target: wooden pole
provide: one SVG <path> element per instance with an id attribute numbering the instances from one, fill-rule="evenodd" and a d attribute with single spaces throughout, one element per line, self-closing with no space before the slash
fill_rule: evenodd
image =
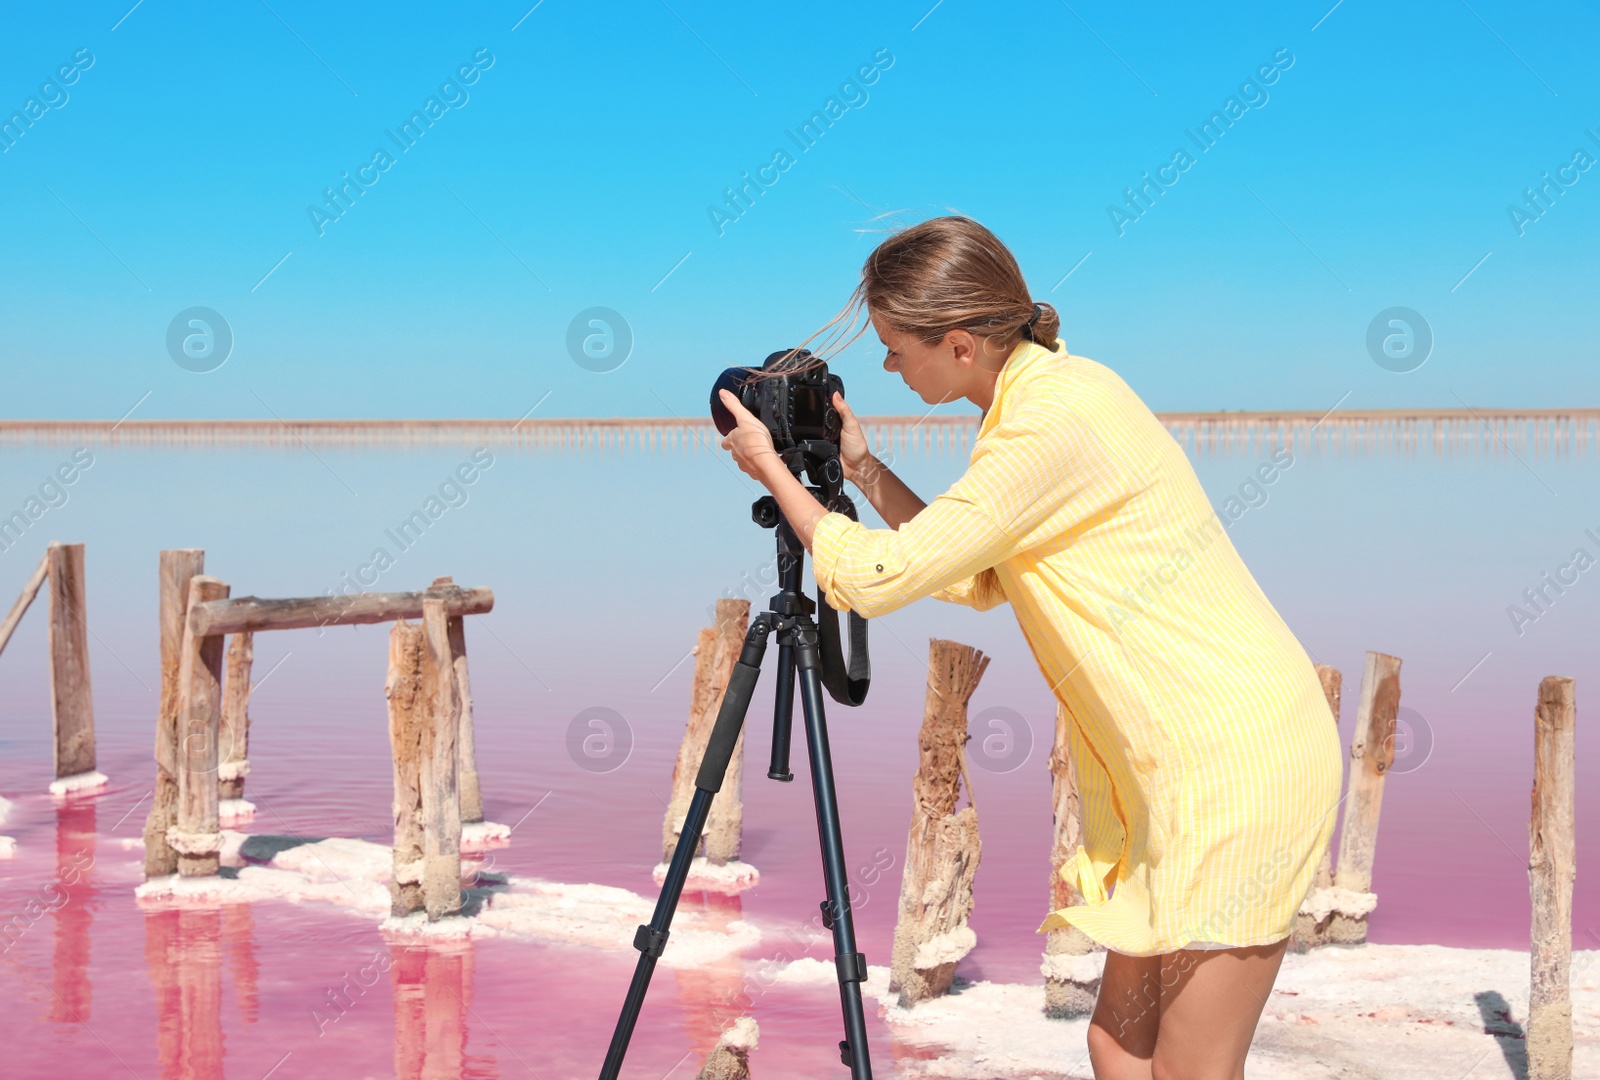
<path id="1" fill-rule="evenodd" d="M 423 694 L 424 633 L 422 627 L 399 619 L 392 627 L 389 640 L 389 661 L 386 691 L 394 775 L 394 835 L 391 880 L 391 915 L 404 916 L 423 909 L 422 873 L 424 861 L 422 770 L 428 709 Z"/>
<path id="2" fill-rule="evenodd" d="M 1296 918 L 1292 933 L 1291 950 L 1297 953 L 1302 953 L 1327 942 L 1335 910 L 1333 902 L 1336 894 L 1332 893 L 1333 879 L 1332 842 L 1324 850 L 1312 884 Z M 1336 668 L 1318 663 L 1315 667 L 1336 730 L 1339 722 L 1342 688 L 1342 675 Z"/>
<path id="3" fill-rule="evenodd" d="M 458 781 L 457 742 L 461 702 L 456 688 L 448 632 L 448 600 L 431 596 L 423 601 L 424 662 L 423 667 L 423 696 L 427 709 L 427 728 L 423 737 L 422 799 L 424 828 L 423 896 L 429 922 L 460 913 L 461 904 L 460 871 L 461 824 Z"/>
<path id="4" fill-rule="evenodd" d="M 456 684 L 461 703 L 457 748 L 461 817 L 463 823 L 480 823 L 484 821 L 482 798 L 476 762 L 473 706 L 464 634 L 464 616 L 451 614 L 446 621 Z M 430 589 L 453 586 L 453 580 L 449 575 L 435 579 Z"/>
<path id="5" fill-rule="evenodd" d="M 1532 904 L 1530 1009 L 1526 1035 L 1529 1080 L 1572 1080 L 1573 1030 L 1570 987 L 1572 896 L 1576 867 L 1574 806 L 1575 686 L 1573 679 L 1551 676 L 1541 681 L 1535 715 L 1535 768 L 1532 796 L 1529 873 Z"/>
<path id="6" fill-rule="evenodd" d="M 759 1029 L 754 1017 L 745 1016 L 739 1018 L 721 1034 L 711 1054 L 697 1076 L 696 1080 L 750 1080 L 749 1054 L 758 1047 Z"/>
<path id="7" fill-rule="evenodd" d="M 1054 842 L 1051 856 L 1050 911 L 1083 904 L 1084 898 L 1074 885 L 1060 877 L 1060 871 L 1083 841 L 1081 809 L 1069 739 L 1073 717 L 1058 702 L 1054 745 L 1049 760 L 1053 793 Z M 1098 994 L 1100 978 L 1092 969 L 1089 957 L 1097 946 L 1080 928 L 1069 926 L 1047 932 L 1044 966 L 1046 977 L 1046 1016 L 1058 1019 L 1070 1019 L 1091 1014 Z"/>
<path id="8" fill-rule="evenodd" d="M 52 703 L 55 737 L 55 776 L 57 780 L 94 773 L 97 764 L 86 623 L 84 545 L 52 542 L 47 549 L 51 599 L 48 637 L 49 643 Z"/>
<path id="9" fill-rule="evenodd" d="M 156 727 L 154 756 L 157 764 L 153 801 L 144 829 L 145 879 L 177 873 L 177 853 L 167 844 L 167 832 L 176 823 L 178 802 L 178 685 L 189 584 L 193 578 L 203 573 L 204 552 L 198 548 L 160 551 L 158 577 L 158 620 L 161 682 Z"/>
<path id="10" fill-rule="evenodd" d="M 670 861 L 693 794 L 699 766 L 748 627 L 749 601 L 736 599 L 718 599 L 715 626 L 698 631 L 689 715 L 673 773 L 673 790 L 663 824 L 663 863 Z M 742 828 L 742 780 L 743 734 L 741 730 L 720 791 L 713 798 L 704 835 L 708 862 L 722 864 L 739 859 Z"/>
<path id="11" fill-rule="evenodd" d="M 348 596 L 331 596 L 266 600 L 248 597 L 203 605 L 191 616 L 196 632 L 202 636 L 237 633 L 245 630 L 290 629 L 386 622 L 401 618 L 420 618 L 425 598 L 445 598 L 448 615 L 483 614 L 493 609 L 492 589 L 453 587 L 402 593 L 365 593 Z"/>
<path id="12" fill-rule="evenodd" d="M 23 588 L 18 598 L 0 626 L 0 653 L 2 653 L 14 630 L 33 601 L 41 586 L 48 576 L 49 556 L 47 551 Z"/>
<path id="13" fill-rule="evenodd" d="M 1332 722 L 1337 730 L 1340 719 L 1342 702 L 1342 673 L 1329 665 L 1317 664 L 1315 668 L 1330 710 Z M 1332 843 L 1324 851 L 1313 882 L 1313 888 L 1328 888 L 1333 884 Z"/>
<path id="14" fill-rule="evenodd" d="M 218 809 L 218 781 L 221 692 L 224 643 L 223 635 L 199 636 L 193 631 L 191 620 L 186 618 L 178 681 L 178 716 L 177 773 L 179 794 L 176 826 L 168 829 L 167 842 L 178 854 L 178 873 L 184 877 L 214 876 L 218 873 L 221 839 Z M 227 597 L 230 587 L 218 579 L 201 575 L 190 579 L 188 608 Z"/>
<path id="15" fill-rule="evenodd" d="M 893 940 L 890 991 L 898 991 L 901 1008 L 944 994 L 952 983 L 956 964 L 976 942 L 966 920 L 973 906 L 972 885 L 981 854 L 976 807 L 954 811 L 965 770 L 964 747 L 967 740 L 967 704 L 989 661 L 977 650 L 954 641 L 931 640 L 925 713 L 919 737 L 920 763 L 913 781 L 914 803 L 902 881 L 898 919 Z"/>
<path id="16" fill-rule="evenodd" d="M 1368 650 L 1364 668 L 1355 734 L 1352 742 L 1347 804 L 1343 816 L 1334 886 L 1360 895 L 1370 893 L 1380 807 L 1386 773 L 1393 760 L 1393 741 L 1400 698 L 1400 658 Z M 1353 916 L 1340 911 L 1334 912 L 1327 936 L 1329 940 L 1347 945 L 1366 941 L 1367 916 Z"/>
<path id="17" fill-rule="evenodd" d="M 249 771 L 248 748 L 249 723 L 248 708 L 253 660 L 253 631 L 244 631 L 232 635 L 227 649 L 220 732 L 219 799 L 243 799 L 245 778 Z"/>

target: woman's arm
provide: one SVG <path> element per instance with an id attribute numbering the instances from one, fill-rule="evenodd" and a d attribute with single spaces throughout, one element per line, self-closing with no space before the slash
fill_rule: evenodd
<path id="1" fill-rule="evenodd" d="M 832 401 L 842 420 L 840 455 L 844 476 L 860 490 L 891 529 L 897 529 L 923 509 L 926 505 L 891 469 L 872 454 L 856 417 L 841 394 L 836 392 Z"/>

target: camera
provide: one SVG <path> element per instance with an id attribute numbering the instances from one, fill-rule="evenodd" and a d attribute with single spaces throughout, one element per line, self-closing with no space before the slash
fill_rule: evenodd
<path id="1" fill-rule="evenodd" d="M 834 392 L 843 393 L 844 382 L 806 349 L 789 349 L 771 353 L 759 369 L 736 367 L 725 369 L 714 383 L 710 398 L 711 415 L 719 432 L 725 436 L 737 425 L 733 414 L 722 402 L 718 393 L 725 388 L 737 396 L 744 407 L 761 420 L 771 434 L 775 450 L 797 477 L 803 470 L 812 482 L 835 494 L 842 483 L 842 469 L 838 457 L 843 421 L 831 402 Z"/>

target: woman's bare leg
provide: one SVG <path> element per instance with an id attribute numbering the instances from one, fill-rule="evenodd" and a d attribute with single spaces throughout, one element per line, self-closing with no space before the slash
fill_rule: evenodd
<path id="1" fill-rule="evenodd" d="M 1100 988 L 1088 1031 L 1088 1051 L 1096 1080 L 1152 1080 L 1152 1058 L 1156 1047 L 1161 993 L 1160 980 L 1161 956 L 1133 957 L 1107 950 Z"/>
<path id="2" fill-rule="evenodd" d="M 1150 1064 L 1152 1080 L 1243 1080 L 1245 1060 L 1260 1016 L 1275 981 L 1287 944 L 1287 938 L 1272 945 L 1216 950 L 1182 950 L 1162 955 L 1160 970 L 1161 992 L 1158 1036 Z"/>

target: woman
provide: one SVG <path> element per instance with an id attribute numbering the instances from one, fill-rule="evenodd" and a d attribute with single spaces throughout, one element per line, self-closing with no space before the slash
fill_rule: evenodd
<path id="1" fill-rule="evenodd" d="M 947 216 L 894 234 L 870 255 L 852 302 L 829 326 L 850 325 L 863 304 L 887 352 L 884 364 L 930 405 L 965 397 L 983 411 L 968 471 L 928 505 L 871 455 L 856 418 L 840 394 L 842 468 L 890 527 L 874 530 L 821 507 L 776 455 L 766 428 L 724 391 L 738 424 L 722 441 L 741 469 L 768 488 L 814 559 L 814 573 L 831 606 L 874 617 L 929 595 L 984 610 L 1009 602 L 1062 713 L 1080 794 L 1084 840 L 1061 873 L 1084 902 L 1050 913 L 1040 930 L 1073 925 L 1108 950 L 1087 1037 L 1097 1080 L 1239 1080 L 1258 1018 L 1276 977 L 1294 919 L 1329 840 L 1342 780 L 1341 750 L 1313 664 L 1240 560 L 1178 443 L 1119 376 L 1093 361 L 1067 353 L 1053 307 L 1032 302 L 1016 260 L 991 232 L 969 219 Z"/>

